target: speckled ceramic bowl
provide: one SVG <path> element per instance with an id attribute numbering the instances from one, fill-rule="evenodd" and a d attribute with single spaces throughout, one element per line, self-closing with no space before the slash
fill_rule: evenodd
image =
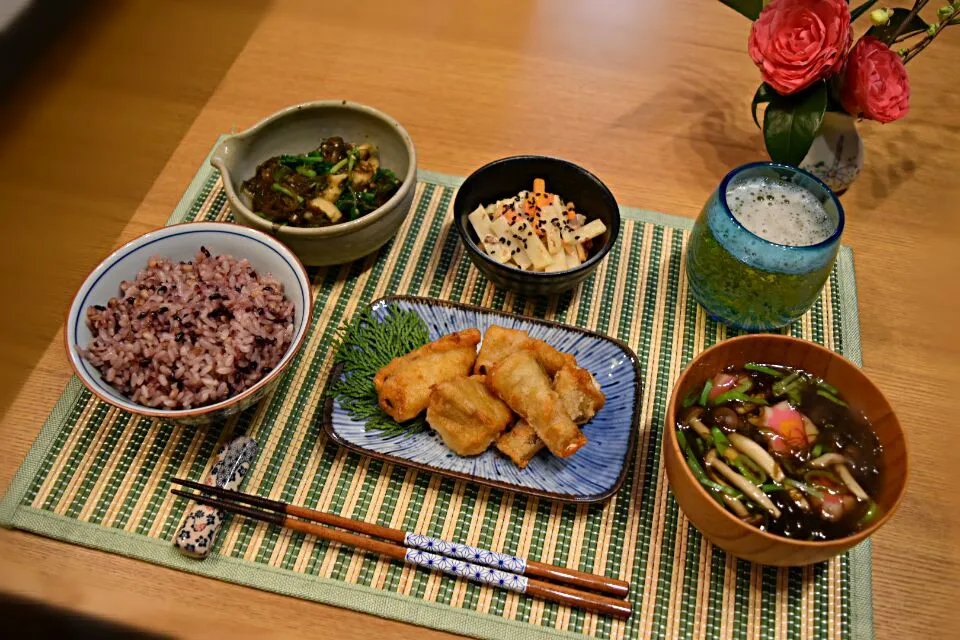
<path id="1" fill-rule="evenodd" d="M 268 117 L 247 130 L 225 138 L 214 152 L 210 162 L 222 173 L 225 192 L 236 219 L 241 223 L 270 234 L 291 248 L 304 263 L 311 266 L 338 264 L 352 261 L 376 251 L 394 236 L 411 208 L 417 177 L 416 151 L 408 133 L 396 120 L 371 107 L 342 100 L 303 103 L 284 109 Z M 322 140 L 335 134 L 352 143 L 370 142 L 378 148 L 382 166 L 391 170 L 403 181 L 399 191 L 380 208 L 358 219 L 322 228 L 301 228 L 275 224 L 255 214 L 250 208 L 250 198 L 241 192 L 241 184 L 254 175 L 259 164 L 276 155 L 305 153 L 318 147 Z"/>
<path id="2" fill-rule="evenodd" d="M 309 277 L 304 267 L 288 248 L 265 234 L 238 224 L 201 222 L 173 225 L 150 232 L 124 245 L 105 258 L 82 283 L 68 311 L 65 333 L 65 344 L 69 360 L 79 378 L 100 399 L 129 412 L 189 424 L 202 424 L 227 418 L 255 404 L 273 389 L 303 343 L 309 327 L 312 297 Z M 290 346 L 278 364 L 258 382 L 241 393 L 217 403 L 192 409 L 164 410 L 134 403 L 103 379 L 99 371 L 83 357 L 80 350 L 90 343 L 91 333 L 86 322 L 86 310 L 94 304 L 106 305 L 109 298 L 119 296 L 121 281 L 134 279 L 139 271 L 145 268 L 150 257 L 161 256 L 175 261 L 192 260 L 202 245 L 215 254 L 227 254 L 237 258 L 246 258 L 258 272 L 272 274 L 283 284 L 285 294 L 295 306 L 294 333 Z"/>

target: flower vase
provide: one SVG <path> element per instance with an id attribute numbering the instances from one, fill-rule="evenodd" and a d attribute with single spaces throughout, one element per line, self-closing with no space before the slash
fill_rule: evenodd
<path id="1" fill-rule="evenodd" d="M 838 195 L 846 191 L 856 179 L 862 168 L 864 160 L 864 147 L 853 117 L 845 113 L 827 112 L 824 116 L 820 129 L 809 151 L 799 166 L 818 177 Z"/>

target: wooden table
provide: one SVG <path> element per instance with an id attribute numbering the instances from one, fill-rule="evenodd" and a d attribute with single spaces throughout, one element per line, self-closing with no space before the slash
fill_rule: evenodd
<path id="1" fill-rule="evenodd" d="M 4 400 L 0 486 L 7 485 L 70 374 L 56 327 L 74 289 L 104 251 L 164 222 L 219 133 L 247 126 L 284 105 L 330 96 L 373 104 L 404 122 L 417 145 L 421 167 L 461 175 L 494 158 L 520 152 L 554 154 L 584 165 L 603 177 L 621 203 L 692 217 L 729 168 L 762 157 L 761 141 L 748 113 L 758 74 L 744 51 L 749 23 L 716 2 L 621 2 L 531 1 L 364 3 L 173 2 L 162 10 L 141 2 L 100 11 L 94 25 L 68 37 L 69 51 L 39 66 L 53 75 L 30 81 L 4 108 L 19 118 L 0 129 L 0 188 L 7 250 L 3 299 L 22 303 L 31 293 L 40 307 L 25 325 L 10 314 L 2 331 Z M 891 125 L 864 124 L 867 168 L 843 200 L 848 216 L 845 240 L 856 252 L 865 369 L 887 394 L 907 428 L 913 471 L 900 514 L 874 539 L 874 600 L 877 637 L 957 637 L 960 596 L 960 535 L 956 409 L 960 351 L 956 326 L 960 187 L 960 94 L 949 89 L 960 81 L 960 33 L 949 33 L 909 66 L 915 91 L 908 119 Z M 214 624 L 228 633 L 317 634 L 383 637 L 439 636 L 443 634 L 214 581 L 17 532 L 0 530 L 0 589 L 169 634 L 200 636 Z M 163 145 L 198 113 L 141 202 L 139 198 L 168 151 Z M 51 162 L 54 149 L 72 164 Z M 170 32 L 179 33 L 186 44 L 173 45 Z"/>

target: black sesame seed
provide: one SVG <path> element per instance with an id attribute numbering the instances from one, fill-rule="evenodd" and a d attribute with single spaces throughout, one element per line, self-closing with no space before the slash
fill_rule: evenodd
<path id="1" fill-rule="evenodd" d="M 167 287 L 165 285 L 161 285 L 157 290 L 158 293 L 164 293 L 167 291 Z"/>
<path id="2" fill-rule="evenodd" d="M 175 338 L 175 342 L 182 342 L 184 338 L 184 333 L 181 331 L 176 334 Z"/>
<path id="3" fill-rule="evenodd" d="M 106 307 L 102 305 L 94 305 L 94 309 L 98 310 L 99 311 L 105 311 L 106 309 Z"/>
<path id="4" fill-rule="evenodd" d="M 125 299 L 127 303 L 132 305 L 135 301 L 135 297 L 131 296 Z"/>
<path id="5" fill-rule="evenodd" d="M 142 358 L 139 363 L 141 367 L 146 367 L 150 365 L 151 361 L 151 359 L 147 358 Z"/>
<path id="6" fill-rule="evenodd" d="M 210 300 L 214 300 L 221 299 L 222 297 L 221 293 L 216 292 L 208 296 L 209 301 Z"/>
<path id="7" fill-rule="evenodd" d="M 200 249 L 201 253 L 205 256 L 209 258 L 211 255 L 209 251 L 203 246 L 201 246 Z"/>
<path id="8" fill-rule="evenodd" d="M 149 314 L 145 311 L 138 314 L 137 319 L 143 319 Z"/>

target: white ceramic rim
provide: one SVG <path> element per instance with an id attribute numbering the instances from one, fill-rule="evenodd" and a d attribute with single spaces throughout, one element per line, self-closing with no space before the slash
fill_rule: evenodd
<path id="1" fill-rule="evenodd" d="M 65 346 L 70 363 L 76 374 L 90 391 L 104 402 L 136 414 L 173 420 L 188 418 L 214 413 L 237 403 L 269 384 L 284 371 L 303 344 L 309 328 L 312 311 L 312 292 L 309 275 L 301 261 L 282 243 L 265 233 L 239 224 L 224 222 L 190 222 L 166 226 L 146 233 L 126 243 L 103 259 L 91 272 L 79 287 L 68 310 L 64 334 Z M 213 404 L 190 409 L 164 410 L 141 405 L 109 395 L 101 389 L 101 383 L 91 377 L 84 366 L 76 335 L 78 324 L 83 321 L 89 292 L 99 279 L 113 268 L 117 261 L 131 252 L 151 243 L 181 234 L 186 230 L 222 232 L 242 236 L 267 246 L 280 256 L 290 267 L 296 275 L 301 292 L 303 307 L 302 319 L 286 352 L 274 369 L 254 385 L 237 395 Z"/>
<path id="2" fill-rule="evenodd" d="M 416 150 L 412 140 L 405 128 L 394 118 L 370 106 L 345 100 L 320 100 L 289 106 L 268 116 L 242 132 L 228 136 L 219 144 L 210 162 L 221 173 L 224 190 L 231 205 L 239 216 L 247 223 L 267 233 L 301 239 L 325 238 L 342 236 L 366 227 L 383 217 L 406 197 L 415 188 L 417 168 Z M 400 188 L 386 203 L 372 212 L 355 220 L 319 228 L 304 228 L 273 224 L 257 215 L 245 205 L 233 187 L 229 172 L 223 159 L 223 150 L 231 141 L 251 137 L 266 125 L 303 110 L 320 110 L 329 108 L 345 108 L 362 112 L 383 122 L 401 136 L 408 154 L 408 168 Z"/>

